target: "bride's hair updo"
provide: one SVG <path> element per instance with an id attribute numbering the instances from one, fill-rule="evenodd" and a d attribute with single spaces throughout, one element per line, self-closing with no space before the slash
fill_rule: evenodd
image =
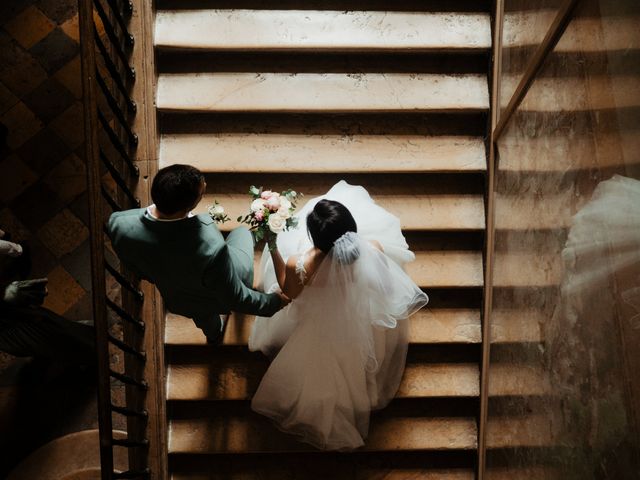
<path id="1" fill-rule="evenodd" d="M 313 210 L 307 215 L 307 230 L 315 246 L 325 253 L 329 252 L 337 240 L 347 232 L 357 232 L 357 225 L 352 215 L 344 205 L 338 202 L 329 200 L 320 200 L 315 206 Z"/>

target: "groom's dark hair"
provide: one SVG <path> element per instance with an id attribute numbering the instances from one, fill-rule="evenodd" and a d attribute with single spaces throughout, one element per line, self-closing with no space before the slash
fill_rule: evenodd
<path id="1" fill-rule="evenodd" d="M 171 215 L 190 208 L 194 205 L 201 193 L 201 187 L 204 177 L 200 170 L 190 165 L 175 164 L 159 170 L 154 178 L 151 189 L 151 197 L 157 209 L 161 212 L 165 214 Z"/>
<path id="2" fill-rule="evenodd" d="M 355 220 L 349 210 L 342 204 L 336 201 L 326 200 L 320 200 L 315 206 L 313 210 L 307 215 L 307 229 L 314 245 L 322 251 L 328 253 L 334 245 L 335 241 L 347 232 L 357 232 L 357 226 Z"/>

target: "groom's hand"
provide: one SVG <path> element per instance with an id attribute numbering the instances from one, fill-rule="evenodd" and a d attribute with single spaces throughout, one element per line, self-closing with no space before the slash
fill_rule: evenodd
<path id="1" fill-rule="evenodd" d="M 281 303 L 281 307 L 279 308 L 283 308 L 288 305 L 291 301 L 291 299 L 282 293 L 280 292 L 276 292 L 276 293 L 280 298 Z"/>

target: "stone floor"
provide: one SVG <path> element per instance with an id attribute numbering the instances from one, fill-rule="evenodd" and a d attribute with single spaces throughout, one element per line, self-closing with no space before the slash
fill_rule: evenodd
<path id="1" fill-rule="evenodd" d="M 88 217 L 85 176 L 77 0 L 1 0 L 0 9 L 0 228 L 11 233 L 14 240 L 27 243 L 32 253 L 32 277 L 48 277 L 49 294 L 45 303 L 46 307 L 73 320 L 91 320 L 91 283 L 89 266 Z M 17 359 L 0 352 L 0 458 L 0 478 L 4 478 L 8 467 L 38 446 L 60 435 L 87 428 L 96 428 L 95 386 L 92 372 L 84 372 L 55 365 L 44 365 L 31 359 Z"/>
<path id="2" fill-rule="evenodd" d="M 82 117 L 77 1 L 41 0 L 2 0 L 0 7 L 0 123 L 4 128 L 6 137 L 0 155 L 0 228 L 12 233 L 14 239 L 27 242 L 31 248 L 33 260 L 32 276 L 49 278 L 49 295 L 44 306 L 73 320 L 91 319 L 88 227 Z"/>

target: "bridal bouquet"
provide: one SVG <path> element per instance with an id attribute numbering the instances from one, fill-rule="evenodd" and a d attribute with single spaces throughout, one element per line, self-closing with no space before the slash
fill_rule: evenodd
<path id="1" fill-rule="evenodd" d="M 292 215 L 296 207 L 296 201 L 303 195 L 293 190 L 289 189 L 280 193 L 251 186 L 249 190 L 249 194 L 253 200 L 250 207 L 250 211 L 247 215 L 238 217 L 237 221 L 249 225 L 250 229 L 253 233 L 256 241 L 271 237 L 289 229 L 297 228 L 298 219 Z"/>

